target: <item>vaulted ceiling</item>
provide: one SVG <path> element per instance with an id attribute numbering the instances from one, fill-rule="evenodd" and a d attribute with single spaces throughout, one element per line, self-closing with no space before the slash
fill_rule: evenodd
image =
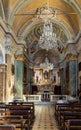
<path id="1" fill-rule="evenodd" d="M 1 15 L 10 26 L 13 31 L 18 38 L 21 36 L 26 41 L 27 47 L 29 50 L 29 54 L 31 58 L 34 62 L 38 64 L 43 61 L 44 58 L 42 57 L 47 54 L 51 62 L 58 62 L 64 54 L 65 53 L 61 53 L 65 51 L 64 49 L 66 45 L 68 40 L 74 37 L 78 33 L 81 28 L 81 0 L 1 0 L 0 7 L 0 13 Z M 57 49 L 49 50 L 48 52 L 39 48 L 37 44 L 42 31 L 38 32 L 38 30 L 41 30 L 43 26 L 44 21 L 36 18 L 37 9 L 44 6 L 44 5 L 48 4 L 50 8 L 51 8 L 55 11 L 55 15 L 54 16 L 51 20 L 53 24 L 53 27 L 56 31 L 59 41 L 61 41 L 62 45 L 63 45 L 61 51 L 59 47 Z"/>

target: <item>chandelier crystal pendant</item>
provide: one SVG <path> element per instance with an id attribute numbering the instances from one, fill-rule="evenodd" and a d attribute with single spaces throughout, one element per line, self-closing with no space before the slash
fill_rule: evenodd
<path id="1" fill-rule="evenodd" d="M 48 52 L 48 50 L 53 48 L 57 46 L 57 40 L 56 35 L 53 31 L 52 23 L 51 23 L 50 19 L 46 19 L 44 24 L 42 36 L 40 36 L 39 43 L 39 47 L 43 48 L 41 49 L 46 49 Z"/>
<path id="2" fill-rule="evenodd" d="M 40 68 L 43 69 L 43 72 L 47 71 L 48 72 L 51 70 L 53 70 L 53 64 L 49 62 L 48 58 L 46 56 L 45 60 L 46 61 L 40 64 Z"/>

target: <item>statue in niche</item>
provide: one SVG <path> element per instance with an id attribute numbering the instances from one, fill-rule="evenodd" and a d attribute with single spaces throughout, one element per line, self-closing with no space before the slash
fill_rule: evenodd
<path id="1" fill-rule="evenodd" d="M 30 49 L 31 54 L 33 54 L 35 52 L 35 48 L 32 46 Z"/>
<path id="2" fill-rule="evenodd" d="M 61 54 L 63 51 L 63 46 L 61 45 L 59 47 L 58 45 L 58 50 Z"/>
<path id="3" fill-rule="evenodd" d="M 46 70 L 44 74 L 44 79 L 48 79 L 48 72 Z"/>
<path id="4" fill-rule="evenodd" d="M 36 51 L 36 47 L 38 43 L 38 41 L 36 40 L 34 40 L 30 49 L 31 54 L 32 54 Z"/>
<path id="5" fill-rule="evenodd" d="M 58 47 L 57 45 L 57 48 L 60 53 L 62 53 L 64 48 L 61 42 L 58 40 L 57 43 Z"/>
<path id="6" fill-rule="evenodd" d="M 38 82 L 39 81 L 39 77 L 37 75 L 36 77 L 36 82 Z"/>
<path id="7" fill-rule="evenodd" d="M 54 76 L 54 80 L 53 78 L 54 84 L 56 81 L 56 76 Z"/>

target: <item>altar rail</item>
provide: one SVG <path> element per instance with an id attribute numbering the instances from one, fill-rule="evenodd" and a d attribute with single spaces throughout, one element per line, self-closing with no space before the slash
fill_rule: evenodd
<path id="1" fill-rule="evenodd" d="M 25 95 L 27 101 L 30 102 L 41 102 L 42 100 L 42 95 Z M 58 98 L 61 96 L 62 96 L 64 101 L 65 99 L 66 101 L 70 99 L 72 97 L 68 95 L 50 95 L 50 102 L 55 102 L 60 99 Z"/>
<path id="2" fill-rule="evenodd" d="M 27 101 L 30 102 L 41 102 L 41 95 L 25 95 Z"/>

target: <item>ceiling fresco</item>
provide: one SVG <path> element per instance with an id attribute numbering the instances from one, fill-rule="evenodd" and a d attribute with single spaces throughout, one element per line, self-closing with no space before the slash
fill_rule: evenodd
<path id="1" fill-rule="evenodd" d="M 35 60 L 33 56 L 35 55 L 35 58 L 37 53 L 40 49 L 41 50 L 41 48 L 40 48 L 38 43 L 39 41 L 40 36 L 42 35 L 43 29 L 43 22 L 42 24 L 35 26 L 29 33 L 26 38 L 26 42 L 28 47 L 30 51 L 29 50 L 31 58 Z M 67 36 L 62 28 L 63 27 L 61 27 L 58 25 L 53 23 L 53 30 L 56 35 L 57 39 L 57 47 L 56 48 L 52 48 L 54 49 L 49 51 L 52 52 L 50 51 L 55 51 L 53 52 L 57 54 L 57 58 L 58 56 L 60 59 L 60 54 L 61 56 L 66 46 L 66 43 L 68 39 Z M 43 53 L 42 50 L 41 53 Z M 42 58 L 44 56 L 43 54 Z M 40 61 L 41 63 L 41 60 Z"/>

